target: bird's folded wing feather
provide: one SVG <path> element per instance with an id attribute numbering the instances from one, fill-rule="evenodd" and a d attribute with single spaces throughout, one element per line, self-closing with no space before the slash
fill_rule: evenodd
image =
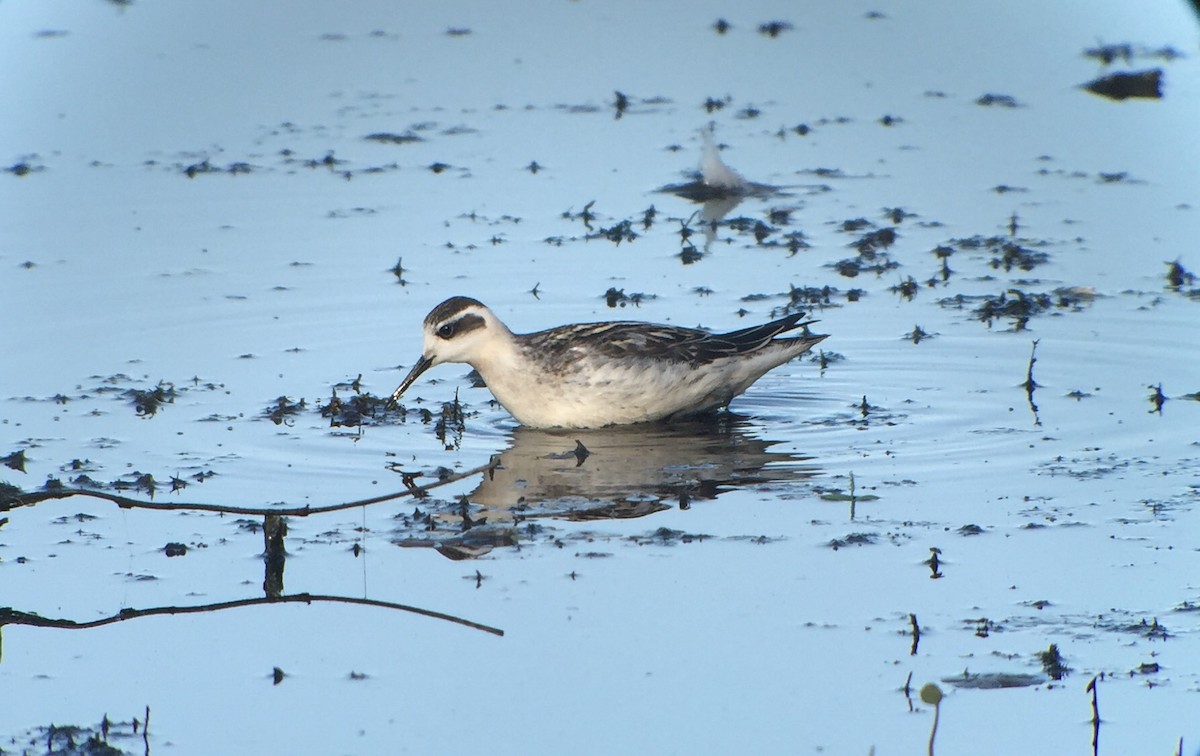
<path id="1" fill-rule="evenodd" d="M 561 358 L 582 358 L 598 354 L 610 359 L 653 359 L 702 364 L 721 358 L 754 351 L 762 348 L 776 336 L 802 325 L 800 313 L 767 323 L 723 334 L 714 334 L 698 329 L 654 325 L 638 322 L 614 322 L 567 326 L 528 335 L 531 343 L 544 353 L 550 353 Z"/>

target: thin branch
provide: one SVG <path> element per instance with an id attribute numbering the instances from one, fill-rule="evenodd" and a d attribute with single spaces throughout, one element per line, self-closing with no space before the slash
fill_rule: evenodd
<path id="1" fill-rule="evenodd" d="M 503 630 L 471 621 L 460 617 L 404 604 L 363 598 L 302 593 L 272 598 L 268 597 L 250 598 L 202 605 L 153 607 L 145 609 L 125 609 L 112 616 L 82 622 L 66 619 L 45 617 L 8 608 L 0 608 L 0 627 L 10 624 L 67 629 L 87 629 L 148 616 L 203 613 L 248 606 L 283 603 L 302 603 L 327 602 L 352 604 L 385 608 L 408 612 L 461 625 L 500 636 L 505 635 Z"/>
<path id="2" fill-rule="evenodd" d="M 1041 426 L 1040 418 L 1038 412 L 1038 408 L 1034 400 L 1034 391 L 1041 386 L 1034 380 L 1033 371 L 1036 361 L 1036 349 L 1040 340 L 1033 340 L 1027 370 L 1027 376 L 1026 380 L 1022 385 L 1027 395 L 1027 400 L 1035 419 L 1035 426 Z"/>
<path id="3" fill-rule="evenodd" d="M 412 496 L 420 496 L 433 489 L 493 470 L 498 465 L 499 457 L 494 455 L 488 463 L 466 471 L 453 474 L 426 485 L 414 485 L 406 490 L 359 500 L 324 506 L 310 506 L 286 508 L 280 507 L 264 508 L 181 502 L 157 502 L 135 499 L 104 491 L 88 489 L 71 488 L 15 494 L 10 500 L 0 503 L 0 512 L 20 506 L 35 505 L 47 500 L 68 498 L 74 496 L 85 496 L 109 501 L 124 509 L 133 508 L 166 511 L 205 511 L 236 515 L 259 516 L 273 515 L 303 517 L 355 508 Z"/>

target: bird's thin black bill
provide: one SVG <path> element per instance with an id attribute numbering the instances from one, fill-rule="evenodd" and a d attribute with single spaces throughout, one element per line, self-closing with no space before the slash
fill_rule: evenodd
<path id="1" fill-rule="evenodd" d="M 432 359 L 424 356 L 422 356 L 412 368 L 396 390 L 392 393 L 391 400 L 393 403 L 397 401 L 418 377 L 428 369 L 432 364 Z"/>

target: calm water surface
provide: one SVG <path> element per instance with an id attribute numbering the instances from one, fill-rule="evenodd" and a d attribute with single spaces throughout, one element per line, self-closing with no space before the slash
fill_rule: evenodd
<path id="1" fill-rule="evenodd" d="M 319 506 L 391 494 L 500 459 L 494 475 L 475 474 L 411 498 L 288 520 L 283 543 L 264 541 L 263 516 L 130 508 L 82 495 L 9 509 L 0 524 L 0 607 L 80 623 L 145 610 L 258 599 L 276 590 L 410 605 L 502 629 L 503 637 L 390 607 L 332 602 L 259 604 L 64 629 L 11 622 L 3 628 L 1 750 L 44 753 L 49 725 L 118 723 L 109 742 L 130 753 L 380 752 L 925 753 L 934 711 L 915 694 L 928 681 L 943 688 L 939 753 L 1091 752 L 1091 679 L 1097 678 L 1102 753 L 1197 753 L 1200 435 L 1197 323 L 1196 182 L 1197 22 L 1185 3 L 1020 5 L 783 3 L 657 5 L 552 3 L 521 10 L 470 2 L 409 7 L 212 3 L 197 8 L 25 1 L 0 4 L 2 91 L 16 107 L 0 125 L 0 299 L 6 306 L 0 341 L 0 479 L 31 494 L 56 481 L 141 500 L 176 502 L 257 508 Z M 565 434 L 523 430 L 455 365 L 434 369 L 405 396 L 405 410 L 335 426 L 320 412 L 333 401 L 387 396 L 418 355 L 423 314 L 454 293 L 481 298 L 517 331 L 613 317 L 731 330 L 799 307 L 819 318 L 825 354 L 771 372 L 713 424 Z M 705 207 L 660 188 L 691 181 L 710 125 L 727 164 L 767 190 L 728 207 Z M 1161 68 L 1164 98 L 1107 101 L 1079 87 L 1102 74 Z M 1055 644 L 1071 671 L 1055 681 L 1039 655 Z M 1130 53 L 1107 65 L 1084 51 L 1126 42 Z M 159 389 L 165 403 L 139 415 L 135 401 Z M 150 707 L 149 738 L 130 731 Z"/>

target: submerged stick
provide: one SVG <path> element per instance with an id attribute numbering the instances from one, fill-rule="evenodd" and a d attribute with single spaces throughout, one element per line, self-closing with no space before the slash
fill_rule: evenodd
<path id="1" fill-rule="evenodd" d="M 0 627 L 11 624 L 68 629 L 88 629 L 147 616 L 206 613 L 247 606 L 283 603 L 301 603 L 310 604 L 316 602 L 344 603 L 392 609 L 450 622 L 499 636 L 505 635 L 503 630 L 452 615 L 399 603 L 355 597 L 301 593 L 274 597 L 248 598 L 202 605 L 153 607 L 145 609 L 125 609 L 114 615 L 93 620 L 83 621 L 46 617 L 9 608 L 0 608 Z"/>
<path id="2" fill-rule="evenodd" d="M 1098 677 L 1093 677 L 1089 682 L 1085 688 L 1085 692 L 1090 692 L 1092 695 L 1092 715 L 1093 735 L 1092 744 L 1093 756 L 1098 756 L 1099 752 L 1098 741 L 1101 721 L 1098 710 Z"/>
<path id="3" fill-rule="evenodd" d="M 1026 380 L 1022 385 L 1027 395 L 1027 400 L 1035 419 L 1035 425 L 1041 425 L 1038 415 L 1038 408 L 1034 400 L 1034 392 L 1039 386 L 1034 379 L 1033 375 L 1033 371 L 1036 361 L 1036 350 L 1039 340 L 1033 340 L 1027 370 L 1027 376 Z"/>
<path id="4" fill-rule="evenodd" d="M 264 516 L 273 515 L 303 517 L 355 508 L 413 496 L 419 496 L 427 491 L 493 470 L 499 463 L 499 456 L 493 456 L 488 463 L 460 473 L 456 473 L 425 485 L 414 485 L 406 490 L 364 499 L 332 505 L 283 508 L 244 507 L 214 504 L 179 502 L 157 502 L 135 499 L 104 491 L 88 489 L 69 488 L 17 494 L 7 501 L 0 503 L 0 512 L 19 506 L 35 505 L 47 500 L 69 498 L 73 496 L 85 496 L 109 501 L 124 509 L 147 509 L 163 511 L 204 511 L 235 515 Z"/>

